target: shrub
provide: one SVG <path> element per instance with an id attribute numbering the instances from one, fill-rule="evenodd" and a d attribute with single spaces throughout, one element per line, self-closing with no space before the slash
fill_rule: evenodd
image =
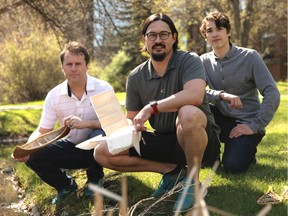
<path id="1" fill-rule="evenodd" d="M 64 78 L 60 71 L 59 54 L 59 47 L 56 40 L 52 35 L 44 36 L 37 32 L 20 40 L 12 40 L 6 41 L 3 47 L 5 55 L 3 57 L 0 67 L 3 76 L 1 84 L 1 93 L 0 101 L 8 103 L 15 103 L 39 100 L 44 99 L 47 93 L 52 87 L 61 82 Z"/>

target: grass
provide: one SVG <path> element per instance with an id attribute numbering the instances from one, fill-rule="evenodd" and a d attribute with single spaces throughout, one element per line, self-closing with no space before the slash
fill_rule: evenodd
<path id="1" fill-rule="evenodd" d="M 0 118 L 1 122 L 0 127 L 0 136 L 14 136 L 12 135 L 21 136 L 27 136 L 30 134 L 37 128 L 38 124 L 41 114 L 41 110 L 7 110 L 8 111 L 4 111 L 0 112 Z"/>
<path id="2" fill-rule="evenodd" d="M 288 184 L 287 179 L 287 173 L 288 169 L 287 162 L 288 144 L 287 140 L 288 122 L 288 113 L 287 109 L 288 105 L 288 91 L 286 82 L 276 83 L 281 93 L 281 103 L 272 121 L 268 126 L 266 135 L 259 145 L 257 155 L 258 160 L 257 164 L 251 166 L 247 172 L 240 175 L 226 174 L 220 166 L 213 178 L 209 188 L 209 192 L 205 199 L 207 205 L 212 206 L 234 215 L 252 216 L 256 215 L 264 207 L 257 204 L 257 199 L 265 193 L 270 185 L 273 186 L 274 191 L 280 194 Z M 22 163 L 15 164 L 9 157 L 14 147 L 15 146 L 6 146 L 0 150 L 0 158 L 7 158 L 8 162 L 15 167 L 16 174 L 20 179 L 23 188 L 25 188 L 27 193 L 26 200 L 27 203 L 36 203 L 41 212 L 41 215 L 51 215 L 51 211 L 56 215 L 66 213 L 66 215 L 90 215 L 93 211 L 93 200 L 86 200 L 81 198 L 82 193 L 81 189 L 77 192 L 77 196 L 68 200 L 65 206 L 57 207 L 50 205 L 50 200 L 54 197 L 56 193 L 52 188 L 45 184 L 31 171 Z M 121 173 L 105 169 L 105 188 L 117 194 L 121 194 L 121 181 L 123 176 L 127 177 L 128 187 L 128 206 L 131 207 L 140 200 L 148 197 L 158 185 L 161 178 L 160 174 L 142 172 L 140 173 Z M 28 133 L 37 127 L 40 115 L 37 110 L 15 111 L 11 112 L 0 112 L 2 134 L 10 134 L 18 132 Z M 267 214 L 270 216 L 282 216 L 287 215 L 287 201 L 280 204 L 272 206 L 272 210 Z M 78 170 L 69 172 L 75 179 L 80 187 L 84 185 L 86 178 L 84 170 Z M 104 198 L 104 212 L 114 208 L 116 216 L 118 207 L 117 203 L 107 198 Z M 164 204 L 165 210 L 159 208 L 152 214 L 146 215 L 155 215 L 161 211 L 166 211 L 166 215 L 174 215 L 167 212 L 171 209 L 171 204 Z M 202 181 L 206 179 L 210 172 L 210 169 L 206 168 L 201 170 L 200 176 Z M 150 202 L 146 202 L 146 206 L 140 206 L 134 215 L 139 215 Z M 125 101 L 125 93 L 117 94 L 120 101 Z M 26 132 L 23 129 L 20 125 L 25 125 Z M 209 215 L 221 215 L 212 212 Z"/>

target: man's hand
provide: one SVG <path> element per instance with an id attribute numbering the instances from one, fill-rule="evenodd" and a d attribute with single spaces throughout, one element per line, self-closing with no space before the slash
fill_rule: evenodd
<path id="1" fill-rule="evenodd" d="M 241 109 L 243 107 L 240 97 L 232 94 L 221 92 L 219 95 L 220 99 L 224 100 L 224 101 L 228 102 L 230 107 L 236 109 Z"/>
<path id="2" fill-rule="evenodd" d="M 29 160 L 30 156 L 30 155 L 27 156 L 23 158 L 14 158 L 12 154 L 11 156 L 15 161 L 20 162 L 25 162 Z"/>
<path id="3" fill-rule="evenodd" d="M 152 109 L 150 105 L 146 105 L 134 118 L 133 120 L 133 124 L 134 126 L 137 131 L 146 131 L 147 129 L 144 125 L 144 124 L 150 117 L 152 113 Z"/>
<path id="4" fill-rule="evenodd" d="M 82 121 L 81 118 L 80 118 L 76 116 L 71 115 L 71 116 L 66 117 L 64 121 L 64 124 L 68 126 L 69 127 L 71 128 L 69 129 L 78 129 L 85 128 L 85 126 Z"/>
<path id="5" fill-rule="evenodd" d="M 237 126 L 232 129 L 230 133 L 229 138 L 235 138 L 239 137 L 243 135 L 252 135 L 253 133 L 253 132 L 249 126 L 245 124 L 238 124 Z"/>

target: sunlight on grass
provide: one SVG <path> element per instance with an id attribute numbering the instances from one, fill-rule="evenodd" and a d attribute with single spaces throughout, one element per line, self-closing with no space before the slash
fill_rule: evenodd
<path id="1" fill-rule="evenodd" d="M 288 163 L 287 164 L 288 148 L 287 134 L 288 128 L 288 94 L 286 81 L 277 83 L 281 96 L 281 103 L 273 119 L 267 127 L 266 135 L 258 146 L 257 158 L 258 162 L 250 167 L 247 172 L 239 175 L 227 174 L 221 165 L 213 176 L 208 190 L 208 194 L 205 199 L 206 204 L 236 215 L 254 216 L 264 207 L 257 204 L 257 199 L 265 193 L 270 185 L 273 186 L 274 191 L 281 195 L 285 185 L 288 185 L 287 179 Z M 151 193 L 157 188 L 162 175 L 156 173 L 144 172 L 117 172 L 104 168 L 105 178 L 104 188 L 117 194 L 121 194 L 121 181 L 123 176 L 127 177 L 128 191 L 128 206 L 132 206 L 140 200 L 150 197 Z M 26 189 L 27 195 L 26 202 L 36 203 L 43 215 L 56 211 L 54 206 L 50 205 L 52 198 L 56 195 L 56 191 L 43 182 L 28 168 L 22 163 L 17 163 L 15 167 L 16 173 L 24 189 Z M 76 181 L 79 186 L 76 199 L 66 205 L 65 210 L 71 215 L 90 215 L 93 210 L 93 200 L 88 200 L 83 199 L 82 194 L 83 187 L 87 179 L 85 170 L 77 170 L 68 172 Z M 6 127 L 15 127 L 18 132 L 20 130 L 19 126 L 27 123 L 32 130 L 34 124 L 37 122 L 41 112 L 24 111 L 20 112 L 15 111 L 4 114 L 0 112 L 0 118 L 4 119 L 3 125 Z M 287 216 L 287 201 L 280 204 L 273 206 L 271 211 L 268 215 Z M 211 173 L 211 168 L 203 168 L 200 172 L 200 178 L 201 182 L 205 181 Z M 12 151 L 13 147 L 5 148 L 1 149 L 0 157 L 4 158 L 9 158 Z M 117 208 L 118 204 L 105 197 L 104 208 Z M 125 92 L 115 94 L 124 110 Z M 211 216 L 218 216 L 218 214 L 212 213 Z M 223 145 L 220 151 L 223 152 Z M 22 124 L 18 122 L 27 122 Z"/>
<path id="2" fill-rule="evenodd" d="M 116 96 L 120 104 L 123 105 L 125 104 L 126 94 L 125 92 L 118 92 L 120 93 L 116 93 Z"/>

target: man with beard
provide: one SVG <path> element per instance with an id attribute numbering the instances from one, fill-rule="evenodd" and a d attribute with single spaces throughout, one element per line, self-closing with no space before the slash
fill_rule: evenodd
<path id="1" fill-rule="evenodd" d="M 151 57 L 132 71 L 127 79 L 126 88 L 126 116 L 137 131 L 142 131 L 142 140 L 140 144 L 141 156 L 132 148 L 115 155 L 109 154 L 107 143 L 103 142 L 95 148 L 94 155 L 95 160 L 104 167 L 122 172 L 155 172 L 163 174 L 159 187 L 151 196 L 158 197 L 166 193 L 174 187 L 179 181 L 183 186 L 188 185 L 188 192 L 185 198 L 181 211 L 187 211 L 193 206 L 194 202 L 193 192 L 195 183 L 199 183 L 199 169 L 208 140 L 210 147 L 207 156 L 211 165 L 219 158 L 219 153 L 212 148 L 219 149 L 218 132 L 205 95 L 205 88 L 206 84 L 204 70 L 198 55 L 194 53 L 177 50 L 178 38 L 178 33 L 172 20 L 166 14 L 152 14 L 145 22 L 142 31 L 142 39 L 144 43 L 143 51 L 147 51 Z M 194 165 L 197 169 L 192 181 L 186 178 Z M 154 131 L 147 131 L 144 123 L 148 120 Z M 173 208 L 176 211 L 183 189 L 182 189 Z"/>

